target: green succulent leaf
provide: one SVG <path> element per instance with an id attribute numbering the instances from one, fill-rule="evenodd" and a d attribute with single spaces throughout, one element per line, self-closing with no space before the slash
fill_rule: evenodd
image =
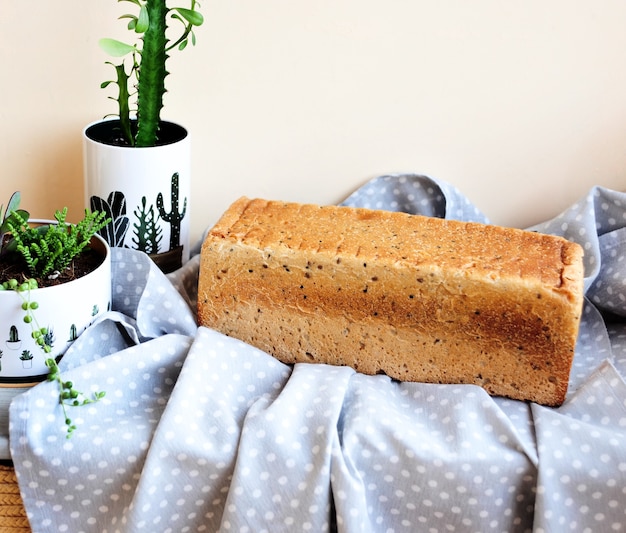
<path id="1" fill-rule="evenodd" d="M 202 14 L 197 11 L 184 8 L 173 8 L 176 12 L 182 16 L 186 21 L 195 26 L 199 26 L 203 24 L 204 18 Z"/>
<path id="2" fill-rule="evenodd" d="M 4 206 L 0 205 L 0 227 L 2 231 L 6 231 L 4 220 L 9 217 L 11 213 L 18 210 L 19 205 L 21 198 L 21 194 L 18 190 L 12 194 L 7 205 L 6 212 L 3 211 L 3 207 Z"/>
<path id="3" fill-rule="evenodd" d="M 127 29 L 134 31 L 136 27 L 137 23 L 137 16 L 130 14 L 126 14 L 119 17 L 119 20 L 128 19 L 129 19 L 129 21 L 127 25 Z"/>
<path id="4" fill-rule="evenodd" d="M 140 11 L 134 30 L 137 33 L 145 33 L 149 26 L 149 18 L 148 11 L 146 5 L 142 5 Z"/>
<path id="5" fill-rule="evenodd" d="M 7 205 L 7 209 L 6 212 L 7 214 L 11 212 L 11 211 L 15 211 L 17 210 L 21 200 L 21 192 L 17 191 L 12 194 L 12 195 Z"/>
<path id="6" fill-rule="evenodd" d="M 99 42 L 99 46 L 108 54 L 115 57 L 121 57 L 134 52 L 137 50 L 135 46 L 127 44 L 117 40 L 109 38 L 102 38 Z"/>

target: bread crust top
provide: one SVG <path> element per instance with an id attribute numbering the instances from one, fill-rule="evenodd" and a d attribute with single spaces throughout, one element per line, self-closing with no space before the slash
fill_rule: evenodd
<path id="1" fill-rule="evenodd" d="M 279 245 L 288 249 L 313 251 L 317 253 L 352 254 L 391 263 L 418 265 L 428 264 L 460 273 L 469 272 L 486 280 L 506 282 L 507 278 L 521 279 L 530 284 L 537 284 L 559 293 L 573 302 L 581 301 L 583 288 L 582 246 L 561 237 L 518 229 L 471 222 L 466 222 L 372 209 L 295 203 L 240 197 L 209 232 L 213 236 L 262 248 Z"/>

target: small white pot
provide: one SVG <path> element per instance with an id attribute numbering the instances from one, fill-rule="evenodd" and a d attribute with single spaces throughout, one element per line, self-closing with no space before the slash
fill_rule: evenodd
<path id="1" fill-rule="evenodd" d="M 95 122 L 86 127 L 83 133 L 85 203 L 92 210 L 104 210 L 113 219 L 109 227 L 100 232 L 111 246 L 127 247 L 148 253 L 164 272 L 170 272 L 180 267 L 189 257 L 191 162 L 190 138 L 186 129 L 174 123 L 165 121 L 160 124 L 164 143 L 154 147 L 132 147 L 113 144 L 111 133 L 120 121 L 115 119 Z"/>
<path id="2" fill-rule="evenodd" d="M 51 357 L 58 360 L 65 352 L 71 344 L 100 314 L 111 309 L 111 255 L 109 246 L 102 238 L 96 235 L 90 244 L 91 248 L 99 252 L 104 258 L 103 263 L 91 273 L 70 282 L 50 287 L 37 288 L 29 292 L 30 301 L 37 302 L 39 306 L 33 313 L 39 327 L 47 327 L 52 335 L 52 350 L 48 355 L 37 345 L 32 337 L 32 327 L 23 320 L 25 313 L 22 308 L 23 299 L 13 290 L 0 291 L 0 383 L 11 384 L 39 382 L 47 376 L 48 370 L 44 360 Z"/>

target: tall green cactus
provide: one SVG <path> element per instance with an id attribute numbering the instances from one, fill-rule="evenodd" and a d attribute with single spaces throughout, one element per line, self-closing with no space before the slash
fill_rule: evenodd
<path id="1" fill-rule="evenodd" d="M 143 49 L 141 55 L 141 74 L 138 78 L 137 115 L 137 125 L 138 129 L 135 141 L 137 147 L 153 146 L 156 142 L 160 112 L 163 106 L 163 96 L 165 92 L 166 60 L 168 56 L 166 52 L 167 39 L 165 34 L 167 26 L 166 21 L 167 8 L 164 0 L 147 0 L 146 5 L 149 24 L 143 36 Z"/>
<path id="2" fill-rule="evenodd" d="M 203 17 L 197 10 L 197 0 L 190 0 L 190 8 L 173 7 L 168 9 L 166 0 L 128 0 L 139 6 L 139 15 L 127 14 L 120 17 L 129 20 L 128 28 L 141 36 L 142 48 L 112 39 L 100 39 L 100 46 L 112 56 L 121 57 L 132 53 L 133 59 L 130 75 L 126 74 L 124 64 L 114 65 L 116 72 L 116 79 L 107 81 L 101 84 L 102 89 L 113 83 L 119 86 L 118 109 L 123 132 L 127 143 L 131 146 L 145 147 L 157 144 L 161 110 L 163 106 L 163 96 L 165 92 L 166 62 L 170 50 L 177 47 L 180 51 L 186 47 L 190 39 L 195 44 L 193 29 L 203 23 Z M 137 97 L 137 117 L 136 132 L 134 136 L 130 130 L 130 112 L 128 82 L 134 75 L 136 79 Z M 177 40 L 170 44 L 166 36 L 169 19 L 182 23 L 183 28 Z"/>
<path id="3" fill-rule="evenodd" d="M 170 223 L 170 249 L 177 248 L 180 244 L 181 222 L 186 214 L 187 202 L 187 198 L 184 199 L 182 212 L 179 212 L 179 173 L 173 173 L 171 180 L 171 210 L 168 214 L 164 208 L 163 197 L 162 193 L 158 193 L 157 200 L 157 206 L 161 219 Z"/>

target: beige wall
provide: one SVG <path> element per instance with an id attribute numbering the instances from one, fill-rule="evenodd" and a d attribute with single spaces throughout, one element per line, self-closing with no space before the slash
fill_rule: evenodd
<path id="1" fill-rule="evenodd" d="M 525 226 L 556 214 L 596 184 L 625 191 L 626 187 L 626 1 L 538 0 L 512 1 L 340 0 L 202 0 L 206 23 L 198 32 L 199 45 L 171 58 L 165 117 L 188 126 L 193 136 L 193 232 L 196 237 L 239 195 L 328 203 L 337 202 L 370 178 L 385 173 L 408 171 L 431 174 L 456 185 L 498 224 Z M 23 205 L 38 216 L 50 216 L 55 208 L 67 205 L 75 218 L 83 210 L 81 132 L 84 125 L 115 109 L 98 84 L 112 75 L 96 42 L 102 36 L 127 37 L 122 23 L 115 19 L 131 6 L 114 0 L 72 0 L 46 1 L 0 0 L 0 163 L 0 202 L 4 203 L 12 189 L 23 191 Z"/>

